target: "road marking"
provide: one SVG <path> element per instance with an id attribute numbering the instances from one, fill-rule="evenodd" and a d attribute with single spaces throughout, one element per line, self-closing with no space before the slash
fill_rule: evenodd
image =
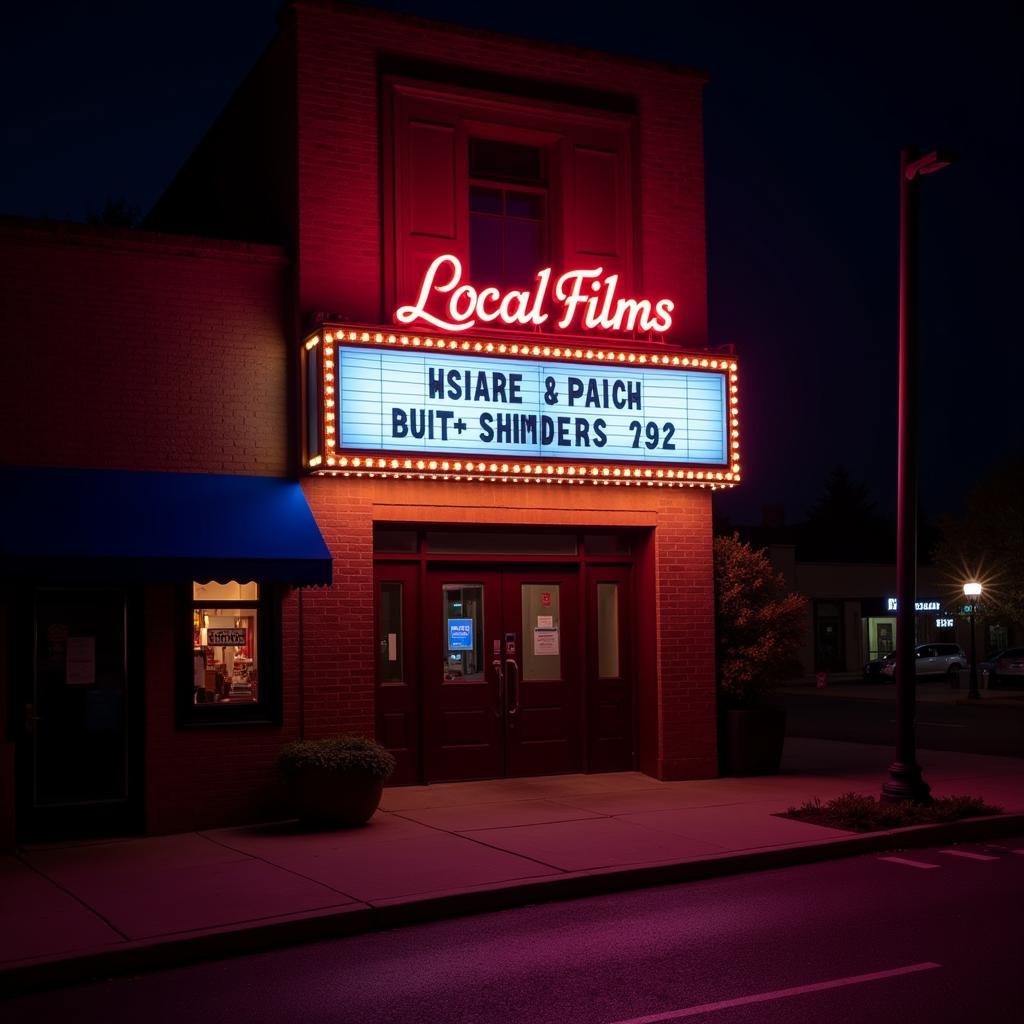
<path id="1" fill-rule="evenodd" d="M 937 851 L 943 854 L 979 861 L 993 861 L 999 859 L 994 856 L 962 851 L 948 849 Z"/>
<path id="2" fill-rule="evenodd" d="M 912 867 L 929 869 L 942 867 L 940 865 L 923 862 L 897 857 L 878 857 L 879 860 Z"/>
<path id="3" fill-rule="evenodd" d="M 766 1002 L 789 997 L 890 978 L 938 968 L 940 964 L 932 962 L 924 962 L 899 968 L 816 983 L 684 1008 L 677 1010 L 619 1021 L 614 1024 L 655 1024 L 659 1022 L 676 1020 L 724 1009 Z"/>

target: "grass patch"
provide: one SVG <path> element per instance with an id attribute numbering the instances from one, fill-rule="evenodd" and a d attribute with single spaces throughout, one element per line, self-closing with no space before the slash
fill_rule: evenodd
<path id="1" fill-rule="evenodd" d="M 833 828 L 857 832 L 880 831 L 909 826 L 947 822 L 972 817 L 996 815 L 1002 813 L 1002 808 L 986 804 L 981 798 L 958 796 L 937 799 L 928 804 L 915 804 L 910 802 L 882 803 L 872 796 L 850 792 L 823 803 L 817 798 L 805 802 L 798 807 L 790 807 L 786 813 L 780 816 Z"/>

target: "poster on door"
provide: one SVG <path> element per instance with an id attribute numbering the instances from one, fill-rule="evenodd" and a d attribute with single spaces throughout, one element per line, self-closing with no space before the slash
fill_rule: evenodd
<path id="1" fill-rule="evenodd" d="M 473 618 L 451 618 L 447 620 L 448 626 L 448 651 L 472 650 L 474 646 L 473 639 Z"/>
<path id="2" fill-rule="evenodd" d="M 557 656 L 559 652 L 559 629 L 539 626 L 534 628 L 533 635 L 534 656 Z"/>

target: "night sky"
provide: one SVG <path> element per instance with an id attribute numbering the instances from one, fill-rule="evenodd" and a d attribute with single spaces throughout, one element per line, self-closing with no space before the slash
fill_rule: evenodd
<path id="1" fill-rule="evenodd" d="M 868 483 L 882 513 L 894 516 L 896 461 L 896 305 L 898 166 L 901 145 L 945 146 L 959 153 L 959 163 L 924 182 L 922 201 L 922 500 L 931 515 L 958 508 L 976 476 L 1024 442 L 1024 360 L 1022 356 L 1021 75 L 1024 34 L 1015 3 L 992 0 L 953 5 L 917 3 L 771 4 L 722 1 L 677 4 L 667 19 L 653 2 L 598 4 L 520 2 L 502 5 L 426 1 L 376 4 L 447 20 L 697 67 L 711 75 L 704 94 L 711 345 L 734 343 L 743 364 L 744 484 L 718 501 L 735 522 L 756 522 L 763 505 L 783 503 L 789 522 L 802 517 L 836 463 Z M 9 6 L 0 38 L 0 81 L 3 89 L 0 212 L 80 221 L 114 198 L 146 211 L 211 123 L 274 32 L 279 0 L 167 4 L 55 2 Z"/>

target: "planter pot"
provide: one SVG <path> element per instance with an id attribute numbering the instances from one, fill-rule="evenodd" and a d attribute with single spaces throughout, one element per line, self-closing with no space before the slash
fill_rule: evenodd
<path id="1" fill-rule="evenodd" d="M 785 709 L 777 706 L 758 706 L 748 708 L 728 709 L 721 712 L 719 720 L 719 761 L 722 774 L 732 776 L 745 776 L 778 774 L 785 739 Z"/>
<path id="2" fill-rule="evenodd" d="M 318 828 L 354 827 L 366 824 L 377 809 L 382 795 L 383 780 L 346 774 L 317 767 L 306 767 L 295 772 L 289 779 L 293 810 L 303 825 Z"/>

